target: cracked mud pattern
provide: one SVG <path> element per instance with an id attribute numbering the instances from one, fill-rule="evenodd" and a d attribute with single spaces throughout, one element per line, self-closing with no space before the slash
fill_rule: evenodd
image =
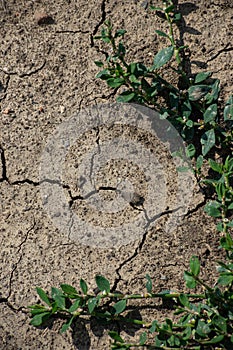
<path id="1" fill-rule="evenodd" d="M 180 226 L 168 234 L 164 229 L 169 210 L 143 235 L 129 245 L 118 248 L 94 248 L 73 240 L 55 227 L 51 219 L 44 210 L 41 198 L 39 173 L 40 159 L 48 137 L 60 123 L 64 121 L 81 108 L 97 104 L 113 102 L 116 96 L 101 82 L 94 78 L 98 71 L 93 61 L 105 58 L 102 49 L 94 39 L 105 19 L 111 18 L 118 28 L 126 28 L 129 59 L 151 62 L 154 54 L 165 45 L 164 41 L 155 37 L 154 29 L 166 30 L 164 22 L 157 20 L 143 7 L 144 1 L 89 0 L 88 5 L 85 1 L 61 0 L 47 2 L 37 0 L 7 1 L 1 0 L 0 5 L 0 28 L 1 38 L 0 61 L 0 215 L 0 242 L 1 246 L 0 269 L 0 350 L 73 349 L 110 349 L 107 330 L 96 324 L 85 320 L 74 326 L 74 330 L 62 335 L 58 332 L 60 324 L 59 320 L 45 328 L 36 329 L 29 325 L 28 305 L 37 301 L 35 286 L 47 289 L 65 282 L 78 287 L 81 276 L 94 289 L 93 279 L 96 274 L 101 274 L 110 279 L 113 290 L 128 292 L 139 292 L 143 290 L 145 273 L 149 274 L 154 282 L 155 292 L 163 289 L 184 290 L 183 275 L 192 254 L 198 255 L 204 268 L 204 277 L 207 281 L 215 267 L 210 263 L 219 256 L 218 237 L 214 222 L 202 212 L 206 199 L 196 186 L 193 198 Z M 190 64 L 191 71 L 210 70 L 220 79 L 223 92 L 221 97 L 224 101 L 232 90 L 233 76 L 232 64 L 233 60 L 232 32 L 233 28 L 233 8 L 231 0 L 195 1 L 178 1 L 184 19 L 179 36 L 191 49 Z M 66 173 L 62 183 L 55 184 L 64 190 L 71 207 L 75 210 L 80 211 L 79 201 L 83 202 L 73 180 L 78 152 L 86 152 L 96 141 L 108 137 L 109 130 L 102 129 L 84 136 L 78 149 L 71 149 L 66 159 L 72 171 Z M 104 199 L 114 198 L 117 187 L 116 180 L 119 175 L 119 168 L 125 165 L 114 163 L 106 164 L 104 172 L 109 174 L 108 181 L 99 175 L 99 192 Z M 160 319 L 171 312 L 162 308 L 157 304 L 141 311 L 141 316 Z M 143 174 L 133 168 L 130 175 L 137 173 L 134 179 L 139 191 L 146 197 Z M 35 13 L 46 11 L 53 20 L 50 24 L 39 25 Z M 126 212 L 128 217 L 137 217 L 140 207 L 131 203 Z M 134 330 L 123 329 L 122 336 L 132 340 Z M 172 179 L 174 169 L 168 171 Z M 154 1 L 153 5 L 159 5 L 160 1 Z M 167 75 L 173 74 L 167 70 Z"/>

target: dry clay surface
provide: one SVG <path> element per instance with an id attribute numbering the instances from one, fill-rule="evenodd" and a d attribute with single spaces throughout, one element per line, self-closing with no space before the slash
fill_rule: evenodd
<path id="1" fill-rule="evenodd" d="M 184 290 L 183 271 L 187 268 L 189 259 L 194 254 L 199 256 L 204 270 L 203 276 L 207 281 L 215 267 L 210 263 L 220 254 L 218 250 L 218 234 L 213 221 L 202 212 L 206 200 L 195 183 L 191 200 L 179 226 L 168 232 L 165 227 L 170 215 L 165 208 L 172 207 L 177 189 L 177 173 L 167 151 L 147 132 L 135 129 L 98 126 L 83 133 L 74 145 L 66 145 L 68 149 L 61 178 L 52 178 L 51 188 L 63 192 L 71 211 L 96 228 L 99 224 L 107 233 L 110 227 L 132 222 L 146 213 L 128 202 L 133 200 L 123 196 L 127 203 L 123 212 L 107 215 L 93 211 L 77 185 L 78 168 L 83 157 L 94 148 L 107 151 L 102 145 L 106 142 L 123 134 L 127 138 L 141 144 L 153 154 L 158 153 L 158 159 L 165 169 L 169 203 L 163 203 L 163 215 L 127 245 L 93 245 L 93 235 L 82 241 L 80 234 L 76 236 L 55 225 L 60 220 L 59 215 L 53 220 L 41 192 L 40 172 L 41 158 L 45 151 L 47 141 L 56 128 L 81 110 L 90 110 L 91 106 L 113 103 L 116 97 L 103 83 L 94 77 L 99 72 L 93 61 L 105 58 L 93 38 L 98 33 L 105 19 L 111 18 L 115 27 L 127 29 L 126 39 L 129 59 L 150 63 L 155 53 L 167 44 L 155 36 L 155 29 L 166 30 L 166 25 L 145 8 L 147 1 L 75 1 L 71 0 L 41 1 L 2 1 L 0 3 L 0 29 L 1 37 L 0 60 L 0 95 L 1 107 L 0 130 L 0 231 L 1 254 L 0 259 L 0 350 L 73 349 L 110 349 L 106 328 L 85 319 L 74 325 L 73 330 L 61 335 L 59 331 L 60 321 L 43 328 L 37 329 L 29 325 L 28 305 L 38 301 L 34 287 L 39 286 L 47 290 L 62 283 L 68 283 L 78 287 L 80 277 L 87 281 L 91 290 L 94 286 L 94 275 L 101 274 L 108 278 L 114 290 L 128 293 L 144 291 L 144 278 L 147 272 L 154 281 L 154 289 L 159 292 L 163 289 Z M 227 99 L 232 88 L 233 76 L 232 64 L 233 60 L 232 34 L 233 26 L 233 6 L 230 0 L 178 2 L 184 18 L 181 29 L 177 34 L 190 48 L 190 67 L 194 73 L 201 70 L 212 71 L 222 82 L 222 99 Z M 110 202 L 115 199 L 121 179 L 128 179 L 145 200 L 145 208 L 149 194 L 146 176 L 138 164 L 112 158 L 96 172 L 95 187 L 102 200 Z M 162 319 L 170 311 L 160 307 L 159 303 L 153 302 L 150 309 L 140 310 L 142 317 Z M 123 329 L 121 335 L 132 340 L 135 330 Z M 40 16 L 44 11 L 50 16 L 43 25 Z M 159 1 L 154 1 L 153 5 L 161 5 Z M 68 224 L 72 224 L 72 213 Z"/>

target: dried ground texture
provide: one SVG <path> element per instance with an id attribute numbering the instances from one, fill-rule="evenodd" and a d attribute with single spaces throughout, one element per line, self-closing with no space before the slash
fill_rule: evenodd
<path id="1" fill-rule="evenodd" d="M 155 53 L 167 44 L 153 34 L 155 29 L 166 30 L 166 25 L 146 9 L 146 1 L 82 0 L 59 0 L 53 1 L 33 0 L 1 0 L 0 5 L 0 99 L 1 103 L 0 134 L 0 240 L 1 247 L 0 266 L 0 350 L 37 350 L 110 349 L 107 330 L 95 323 L 84 320 L 74 326 L 73 330 L 61 335 L 59 331 L 59 320 L 49 327 L 37 329 L 29 325 L 28 305 L 38 301 L 34 286 L 39 286 L 47 290 L 62 283 L 68 283 L 78 287 L 81 276 L 94 288 L 94 275 L 101 274 L 109 278 L 114 289 L 126 292 L 144 292 L 144 279 L 146 272 L 152 277 L 156 292 L 163 289 L 184 290 L 182 275 L 192 254 L 199 255 L 204 269 L 203 276 L 208 281 L 215 268 L 212 262 L 220 254 L 218 248 L 218 235 L 213 221 L 203 213 L 205 198 L 196 186 L 188 209 L 180 225 L 169 233 L 164 229 L 169 214 L 165 214 L 151 227 L 129 244 L 117 248 L 93 246 L 91 240 L 85 244 L 56 227 L 41 198 L 39 173 L 41 158 L 48 138 L 56 128 L 82 108 L 86 109 L 93 105 L 112 103 L 116 98 L 101 81 L 94 78 L 98 71 L 93 60 L 102 60 L 103 56 L 93 38 L 99 31 L 105 19 L 111 18 L 116 28 L 125 28 L 129 60 L 142 60 L 147 63 L 151 62 Z M 233 28 L 233 5 L 231 0 L 196 0 L 187 2 L 179 0 L 179 7 L 184 19 L 181 30 L 177 34 L 190 48 L 190 69 L 194 72 L 203 70 L 214 71 L 214 77 L 221 79 L 223 92 L 221 98 L 225 100 L 232 89 L 233 77 L 233 57 L 232 34 Z M 68 171 L 63 171 L 62 182 L 67 202 L 77 214 L 96 225 L 98 214 L 89 213 L 85 199 L 80 200 L 75 181 L 80 158 L 95 145 L 101 148 L 101 142 L 117 136 L 119 131 L 101 127 L 83 135 L 69 151 L 66 159 Z M 148 195 L 144 176 L 136 165 L 119 162 L 113 159 L 97 172 L 97 182 L 102 189 L 100 198 L 113 201 L 116 192 L 109 187 L 116 187 L 120 177 L 129 178 L 146 199 Z M 154 302 L 149 309 L 138 309 L 143 317 L 162 319 L 169 311 Z M 161 150 L 160 155 L 167 165 L 167 184 L 172 191 L 176 191 L 175 170 L 169 168 L 169 159 Z M 142 212 L 129 205 L 119 219 L 120 223 L 136 218 Z M 107 217 L 101 215 L 100 220 L 105 229 L 116 223 L 117 216 Z M 153 151 L 153 140 L 135 131 L 134 140 L 141 138 L 145 145 L 149 142 Z M 132 340 L 135 329 L 123 329 L 122 336 Z M 161 1 L 154 1 L 153 5 L 159 5 Z M 53 186 L 62 186 L 55 182 Z"/>

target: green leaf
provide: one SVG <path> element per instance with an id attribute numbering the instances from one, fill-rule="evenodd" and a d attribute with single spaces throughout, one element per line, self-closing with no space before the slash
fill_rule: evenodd
<path id="1" fill-rule="evenodd" d="M 37 287 L 36 290 L 38 294 L 42 301 L 43 300 L 47 305 L 51 306 L 51 303 L 47 294 L 42 288 Z"/>
<path id="2" fill-rule="evenodd" d="M 201 136 L 202 152 L 203 156 L 205 156 L 215 144 L 215 133 L 214 129 L 212 129 L 207 131 Z"/>
<path id="3" fill-rule="evenodd" d="M 148 333 L 144 332 L 140 335 L 139 345 L 142 346 L 146 343 L 147 338 L 147 334 Z"/>
<path id="4" fill-rule="evenodd" d="M 226 103 L 224 110 L 224 120 L 226 121 L 233 120 L 233 96 L 232 94 Z"/>
<path id="5" fill-rule="evenodd" d="M 90 298 L 88 301 L 88 308 L 90 315 L 94 310 L 95 308 L 98 303 L 98 299 L 96 298 Z"/>
<path id="6" fill-rule="evenodd" d="M 221 206 L 221 204 L 219 202 L 215 201 L 211 201 L 209 202 L 205 205 L 204 210 L 207 214 L 213 217 L 221 217 L 221 213 L 219 209 Z"/>
<path id="7" fill-rule="evenodd" d="M 118 45 L 118 53 L 117 53 L 119 57 L 120 57 L 124 56 L 126 52 L 125 47 L 123 44 L 123 43 L 120 42 Z"/>
<path id="8" fill-rule="evenodd" d="M 158 69 L 160 68 L 168 62 L 169 62 L 173 55 L 173 50 L 174 52 L 173 46 L 168 46 L 170 47 L 165 48 L 160 51 L 155 55 L 154 60 L 153 69 Z"/>
<path id="9" fill-rule="evenodd" d="M 187 288 L 191 289 L 195 288 L 197 283 L 195 279 L 193 277 L 191 273 L 187 271 L 185 271 L 184 274 L 184 280 L 185 278 Z"/>
<path id="10" fill-rule="evenodd" d="M 159 30 L 155 30 L 156 33 L 160 36 L 169 38 L 169 36 L 164 32 Z"/>
<path id="11" fill-rule="evenodd" d="M 113 307 L 115 310 L 115 314 L 119 314 L 125 310 L 126 306 L 126 300 L 122 299 L 124 300 L 121 300 L 114 304 Z"/>
<path id="12" fill-rule="evenodd" d="M 182 335 L 182 339 L 186 341 L 187 340 L 191 339 L 192 335 L 192 331 L 191 327 L 186 327 L 186 328 L 183 333 Z M 199 347 L 198 346 L 197 350 L 201 349 Z"/>
<path id="13" fill-rule="evenodd" d="M 203 321 L 199 319 L 198 322 L 196 329 L 196 333 L 202 337 L 206 337 L 206 335 L 208 335 L 211 331 L 211 330 L 208 324 L 207 324 Z"/>
<path id="14" fill-rule="evenodd" d="M 95 66 L 102 67 L 104 66 L 103 62 L 99 61 L 95 61 L 93 62 L 97 65 Z"/>
<path id="15" fill-rule="evenodd" d="M 51 312 L 44 312 L 39 314 L 38 314 L 34 316 L 30 322 L 31 325 L 35 326 L 39 326 L 43 324 L 49 317 L 51 314 Z"/>
<path id="16" fill-rule="evenodd" d="M 199 260 L 197 256 L 192 256 L 190 260 L 190 269 L 192 274 L 196 277 L 199 275 L 200 271 L 200 264 Z"/>
<path id="17" fill-rule="evenodd" d="M 204 81 L 213 74 L 211 73 L 213 72 L 200 72 L 202 73 L 198 73 L 195 78 L 194 83 L 196 84 L 200 83 Z"/>
<path id="18" fill-rule="evenodd" d="M 124 341 L 117 332 L 113 331 L 109 331 L 108 334 L 112 339 L 120 343 L 124 343 Z"/>
<path id="19" fill-rule="evenodd" d="M 233 343 L 233 334 L 230 339 L 231 343 Z"/>
<path id="20" fill-rule="evenodd" d="M 63 292 L 72 297 L 77 296 L 78 294 L 77 290 L 72 286 L 68 284 L 62 284 L 60 285 Z"/>
<path id="21" fill-rule="evenodd" d="M 104 42 L 108 44 L 111 43 L 111 39 L 107 36 L 102 35 L 102 37 L 101 37 Z"/>
<path id="22" fill-rule="evenodd" d="M 179 97 L 176 93 L 170 92 L 169 94 L 170 104 L 172 109 L 174 110 L 178 110 L 179 104 Z"/>
<path id="23" fill-rule="evenodd" d="M 223 317 L 219 315 L 214 315 L 214 317 L 212 319 L 212 324 L 213 324 L 222 332 L 227 333 L 227 322 L 226 322 L 227 320 Z"/>
<path id="24" fill-rule="evenodd" d="M 178 22 L 181 20 L 182 16 L 180 12 L 179 13 L 175 13 L 173 17 L 173 22 L 177 23 Z"/>
<path id="25" fill-rule="evenodd" d="M 197 170 L 200 170 L 203 164 L 203 156 L 201 155 L 199 155 L 196 161 L 196 166 Z"/>
<path id="26" fill-rule="evenodd" d="M 34 315 L 46 312 L 48 311 L 47 307 L 43 306 L 45 305 L 35 304 L 37 305 L 32 305 L 27 307 L 29 308 L 32 315 Z"/>
<path id="27" fill-rule="evenodd" d="M 224 223 L 220 222 L 216 225 L 216 227 L 219 232 L 223 232 L 224 228 L 223 224 Z"/>
<path id="28" fill-rule="evenodd" d="M 179 300 L 182 305 L 188 308 L 190 307 L 190 303 L 188 298 L 186 294 L 181 293 L 179 297 Z"/>
<path id="29" fill-rule="evenodd" d="M 186 148 L 185 150 L 186 152 L 186 156 L 190 158 L 193 158 L 195 156 L 196 150 L 194 145 L 193 144 L 189 144 Z"/>
<path id="30" fill-rule="evenodd" d="M 72 313 L 76 311 L 79 307 L 80 305 L 80 301 L 82 300 L 78 299 L 70 306 L 71 307 L 67 310 Z"/>
<path id="31" fill-rule="evenodd" d="M 207 104 L 211 104 L 212 102 L 217 101 L 219 95 L 220 89 L 220 83 L 219 79 L 215 79 L 215 80 L 214 84 L 213 84 L 209 86 L 211 90 L 205 97 L 205 100 Z"/>
<path id="32" fill-rule="evenodd" d="M 220 164 L 211 159 L 208 159 L 208 162 L 212 170 L 216 171 L 217 173 L 222 174 L 223 172 L 223 168 L 222 164 Z"/>
<path id="33" fill-rule="evenodd" d="M 233 282 L 233 273 L 229 273 L 231 272 L 222 274 L 221 275 L 218 280 L 218 284 L 225 286 L 231 285 Z"/>
<path id="34" fill-rule="evenodd" d="M 139 61 L 136 65 L 137 71 L 135 74 L 137 77 L 140 76 L 145 76 L 147 74 L 148 70 L 148 68 L 140 62 Z"/>
<path id="35" fill-rule="evenodd" d="M 217 262 L 220 266 L 218 269 L 219 272 L 228 272 L 230 269 L 230 272 L 233 272 L 233 264 L 226 264 L 220 261 L 217 261 Z"/>
<path id="36" fill-rule="evenodd" d="M 233 208 L 233 203 L 232 203 L 228 206 L 228 210 L 232 210 Z M 232 224 L 232 222 L 230 225 L 228 224 L 229 227 L 233 227 Z"/>
<path id="37" fill-rule="evenodd" d="M 162 11 L 163 11 L 163 8 L 158 7 L 151 5 L 150 8 L 151 10 Z"/>
<path id="38" fill-rule="evenodd" d="M 130 63 L 128 66 L 127 70 L 129 71 L 127 72 L 131 72 L 129 73 L 134 74 L 136 69 L 136 63 Z"/>
<path id="39" fill-rule="evenodd" d="M 123 78 L 109 78 L 108 80 L 107 78 L 107 83 L 109 87 L 113 88 L 117 88 L 124 84 L 125 83 L 125 79 Z"/>
<path id="40" fill-rule="evenodd" d="M 191 101 L 187 100 L 182 103 L 181 112 L 183 117 L 187 119 L 190 117 L 192 111 L 192 107 L 190 102 Z"/>
<path id="41" fill-rule="evenodd" d="M 218 336 L 214 336 L 211 340 L 207 341 L 202 342 L 206 345 L 207 344 L 215 344 L 220 343 L 223 339 L 224 341 L 224 335 L 216 335 Z"/>
<path id="42" fill-rule="evenodd" d="M 205 322 L 199 319 L 198 322 L 196 329 L 196 333 L 202 337 L 206 337 L 211 331 L 210 326 Z"/>
<path id="43" fill-rule="evenodd" d="M 71 325 L 74 319 L 74 316 L 72 316 L 67 322 L 63 324 L 61 328 L 60 333 L 62 333 L 66 332 Z"/>
<path id="44" fill-rule="evenodd" d="M 140 82 L 136 77 L 135 75 L 131 74 L 129 77 L 129 79 L 132 83 L 139 84 L 140 84 Z"/>
<path id="45" fill-rule="evenodd" d="M 233 241 L 230 234 L 228 233 L 224 236 L 226 237 L 221 237 L 220 242 L 221 247 L 225 249 L 226 250 L 233 251 Z"/>
<path id="46" fill-rule="evenodd" d="M 169 13 L 173 11 L 175 6 L 173 4 L 169 6 L 164 10 L 166 11 L 164 12 Z"/>
<path id="47" fill-rule="evenodd" d="M 215 121 L 217 114 L 217 104 L 213 104 L 209 106 L 206 110 L 204 114 L 204 119 L 205 123 L 207 123 Z"/>
<path id="48" fill-rule="evenodd" d="M 118 29 L 120 30 L 117 30 L 114 36 L 116 38 L 121 36 L 125 36 L 124 35 L 127 31 L 123 29 Z"/>
<path id="49" fill-rule="evenodd" d="M 104 277 L 100 275 L 97 275 L 95 278 L 97 286 L 98 287 L 100 291 L 108 293 L 110 292 L 110 284 L 108 280 Z"/>
<path id="50" fill-rule="evenodd" d="M 58 307 L 58 308 L 62 309 L 66 309 L 65 301 L 65 297 L 61 290 L 57 288 L 53 287 L 51 289 L 51 293 L 52 297 L 55 301 Z"/>
<path id="51" fill-rule="evenodd" d="M 146 286 L 147 292 L 150 293 L 152 292 L 152 282 L 151 278 L 147 273 L 146 275 L 146 280 L 147 278 Z"/>
<path id="52" fill-rule="evenodd" d="M 55 287 L 51 287 L 51 295 L 53 299 L 58 295 L 61 296 L 65 297 L 64 296 L 64 295 L 62 291 L 63 290 L 59 290 L 61 289 Z"/>
<path id="53" fill-rule="evenodd" d="M 186 126 L 189 126 L 187 127 L 192 128 L 194 124 L 194 122 L 190 119 L 186 121 Z"/>
<path id="54" fill-rule="evenodd" d="M 191 101 L 195 101 L 199 100 L 203 97 L 209 92 L 211 88 L 209 86 L 205 85 L 196 85 L 189 87 L 188 92 L 190 102 Z"/>
<path id="55" fill-rule="evenodd" d="M 150 333 L 154 333 L 156 330 L 158 325 L 158 321 L 156 320 L 155 319 L 152 323 L 152 324 L 149 330 Z"/>
<path id="56" fill-rule="evenodd" d="M 135 97 L 136 96 L 134 92 L 128 91 L 126 91 L 122 93 L 117 97 L 116 101 L 117 99 L 117 102 L 124 103 L 126 103 L 132 101 Z"/>
<path id="57" fill-rule="evenodd" d="M 176 167 L 177 172 L 182 172 L 180 173 L 185 172 L 186 172 L 190 170 L 190 167 L 180 166 L 181 167 Z"/>
<path id="58" fill-rule="evenodd" d="M 103 80 L 107 80 L 107 79 L 111 78 L 111 76 L 108 69 L 105 69 L 101 71 L 96 75 L 96 78 L 99 78 Z"/>
<path id="59" fill-rule="evenodd" d="M 88 287 L 86 282 L 81 278 L 80 281 L 80 287 L 84 295 L 86 295 L 88 291 Z"/>
<path id="60" fill-rule="evenodd" d="M 216 192 L 218 196 L 218 201 L 221 202 L 223 201 L 221 200 L 225 197 L 226 193 L 227 189 L 226 191 L 225 183 L 221 183 L 221 182 L 217 184 L 215 188 L 216 190 Z"/>

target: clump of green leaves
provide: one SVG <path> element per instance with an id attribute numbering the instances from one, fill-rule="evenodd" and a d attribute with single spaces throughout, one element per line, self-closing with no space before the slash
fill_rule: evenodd
<path id="1" fill-rule="evenodd" d="M 120 29 L 113 32 L 113 26 L 110 21 L 106 21 L 100 35 L 95 38 L 100 39 L 109 46 L 109 48 L 105 62 L 99 61 L 95 62 L 97 66 L 103 68 L 96 76 L 105 81 L 109 87 L 120 91 L 116 101 L 121 102 L 133 102 L 143 104 L 156 109 L 160 112 L 161 118 L 166 118 L 176 127 L 185 141 L 191 146 L 192 150 L 191 156 L 202 154 L 205 157 L 212 148 L 221 144 L 227 147 L 232 143 L 233 103 L 233 96 L 229 97 L 222 114 L 219 110 L 218 105 L 218 101 L 220 90 L 220 84 L 219 79 L 211 78 L 212 72 L 203 72 L 193 75 L 186 74 L 183 68 L 184 64 L 182 57 L 187 46 L 178 46 L 174 37 L 173 29 L 173 25 L 179 23 L 180 18 L 180 14 L 176 13 L 175 6 L 172 1 L 163 1 L 164 8 L 151 7 L 159 16 L 163 16 L 167 21 L 169 25 L 169 29 L 168 34 L 157 29 L 155 32 L 158 36 L 165 37 L 169 41 L 169 45 L 156 53 L 150 66 L 146 66 L 141 62 L 127 62 L 127 53 L 123 41 L 126 30 Z M 177 85 L 175 86 L 163 77 L 163 69 L 169 63 L 177 77 Z M 178 67 L 173 67 L 171 61 L 174 56 Z"/>
<path id="2" fill-rule="evenodd" d="M 205 210 L 210 216 L 222 219 L 217 226 L 220 232 L 227 233 L 228 229 L 233 228 L 233 219 L 229 220 L 228 217 L 232 217 L 233 209 L 233 189 L 232 185 L 233 175 L 233 157 L 228 156 L 223 164 L 217 162 L 212 159 L 208 160 L 210 167 L 216 174 L 213 178 L 209 179 L 209 178 L 204 179 L 203 182 L 209 184 L 214 188 L 215 192 L 215 200 L 209 201 L 205 207 Z"/>
<path id="3" fill-rule="evenodd" d="M 233 263 L 218 262 L 219 268 L 219 279 L 214 287 L 208 286 L 200 277 L 200 263 L 197 257 L 193 256 L 190 261 L 190 270 L 184 272 L 184 278 L 189 289 L 194 289 L 198 285 L 202 286 L 204 290 L 203 294 L 178 293 L 167 290 L 156 294 L 152 292 L 152 281 L 149 275 L 146 275 L 146 293 L 132 294 L 111 293 L 110 288 L 110 282 L 104 277 L 99 275 L 95 277 L 98 293 L 90 293 L 86 282 L 81 278 L 80 283 L 80 291 L 67 284 L 61 284 L 60 288 L 52 287 L 50 295 L 40 288 L 36 288 L 38 294 L 45 305 L 39 304 L 29 306 L 32 316 L 31 325 L 38 326 L 45 324 L 48 319 L 56 315 L 67 318 L 60 331 L 65 332 L 74 322 L 78 322 L 85 316 L 93 317 L 107 324 L 116 322 L 134 324 L 148 329 L 141 335 L 139 344 L 126 343 L 120 335 L 114 331 L 108 332 L 112 340 L 112 349 L 129 349 L 136 346 L 147 346 L 151 349 L 206 349 L 211 345 L 218 344 L 218 348 L 226 348 L 233 345 L 233 292 L 232 288 L 233 282 Z M 130 308 L 129 300 L 136 299 L 149 299 L 147 298 L 172 299 L 174 304 L 175 315 L 180 315 L 179 321 L 174 322 L 167 318 L 163 324 L 155 320 L 149 323 L 145 320 L 129 318 L 126 313 Z M 233 249 L 233 241 L 228 241 L 228 249 Z M 151 334 L 155 339 L 151 342 Z"/>

